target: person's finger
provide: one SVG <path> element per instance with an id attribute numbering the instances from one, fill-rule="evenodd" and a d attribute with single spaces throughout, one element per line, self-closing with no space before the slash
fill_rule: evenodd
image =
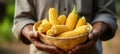
<path id="1" fill-rule="evenodd" d="M 40 36 L 38 32 L 30 31 L 29 32 L 28 36 L 32 38 L 38 38 Z"/>
<path id="2" fill-rule="evenodd" d="M 58 53 L 56 54 L 60 53 L 61 54 L 62 51 L 58 50 L 56 47 L 43 44 L 44 45 L 43 49 L 44 47 L 44 50 L 50 53 L 54 54 Z M 54 52 L 53 53 L 53 51 L 54 51 Z"/>
<path id="3" fill-rule="evenodd" d="M 81 45 L 79 45 L 69 51 L 68 50 L 68 54 L 72 54 L 84 51 L 90 49 L 88 48 L 92 48 L 94 45 L 95 44 L 91 41 L 88 42 L 88 43 Z"/>
<path id="4" fill-rule="evenodd" d="M 72 49 L 73 52 L 81 50 L 85 50 L 90 48 L 94 46 L 95 42 L 93 41 L 89 41 L 88 43 L 81 45 L 76 46 L 74 49 L 73 51 Z"/>
<path id="5" fill-rule="evenodd" d="M 88 35 L 88 36 L 90 40 L 97 40 L 98 39 L 100 35 L 100 31 L 95 29 Z"/>
<path id="6" fill-rule="evenodd" d="M 39 38 L 39 36 L 40 36 L 38 32 L 34 32 L 34 36 L 37 38 Z"/>
<path id="7" fill-rule="evenodd" d="M 64 54 L 64 52 L 53 46 L 48 45 L 40 43 L 36 41 L 35 43 L 34 41 L 34 45 L 35 45 L 37 49 L 48 52 L 48 53 L 55 54 Z"/>
<path id="8" fill-rule="evenodd" d="M 72 50 L 71 50 L 67 52 L 69 53 L 67 54 L 73 54 Z"/>
<path id="9" fill-rule="evenodd" d="M 91 32 L 88 36 L 88 37 L 90 40 L 94 38 L 92 33 Z"/>
<path id="10" fill-rule="evenodd" d="M 33 31 L 29 31 L 28 37 L 29 35 L 29 39 L 31 42 L 38 41 L 39 41 L 39 37 L 38 33 Z"/>
<path id="11" fill-rule="evenodd" d="M 51 45 L 51 49 L 50 47 L 49 50 L 53 49 L 54 50 L 50 52 L 54 53 L 52 52 L 54 51 L 55 54 L 63 54 L 65 53 L 56 47 L 52 46 Z"/>
<path id="12" fill-rule="evenodd" d="M 65 53 L 56 47 L 47 45 L 46 49 L 45 50 L 53 54 L 63 54 Z"/>
<path id="13" fill-rule="evenodd" d="M 33 31 L 29 31 L 28 37 L 29 36 L 31 38 L 35 38 L 35 35 Z"/>
<path id="14" fill-rule="evenodd" d="M 43 44 L 39 43 L 38 41 L 34 41 L 33 43 L 37 49 L 44 51 L 44 47 L 45 48 Z"/>
<path id="15" fill-rule="evenodd" d="M 35 32 L 29 31 L 28 36 L 29 41 L 32 42 L 36 41 L 36 39 L 34 35 L 34 33 Z"/>

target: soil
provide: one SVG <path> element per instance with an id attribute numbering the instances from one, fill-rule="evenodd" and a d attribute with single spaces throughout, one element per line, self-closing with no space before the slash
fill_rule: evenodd
<path id="1" fill-rule="evenodd" d="M 20 42 L 18 43 L 5 43 L 1 45 L 0 46 L 0 54 L 29 54 L 29 46 L 24 44 Z"/>

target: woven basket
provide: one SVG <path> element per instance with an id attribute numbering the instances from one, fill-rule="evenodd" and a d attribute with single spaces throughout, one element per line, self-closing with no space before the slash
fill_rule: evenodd
<path id="1" fill-rule="evenodd" d="M 73 36 L 65 38 L 55 37 L 47 36 L 43 34 L 39 34 L 42 36 L 40 36 L 40 40 L 44 42 L 46 44 L 53 45 L 63 50 L 63 51 L 67 51 L 75 47 L 76 45 L 84 43 L 87 39 L 88 38 L 88 34 L 82 34 L 78 36 Z M 88 23 L 88 24 L 90 27 L 90 31 L 89 32 L 93 31 L 92 30 L 92 26 Z M 35 30 L 34 26 L 33 29 Z"/>

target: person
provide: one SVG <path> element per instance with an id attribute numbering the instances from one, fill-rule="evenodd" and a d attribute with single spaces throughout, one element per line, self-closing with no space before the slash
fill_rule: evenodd
<path id="1" fill-rule="evenodd" d="M 14 24 L 12 29 L 15 36 L 19 39 L 24 43 L 30 45 L 30 54 L 102 54 L 102 45 L 101 41 L 106 41 L 114 37 L 117 29 L 117 22 L 116 24 L 117 17 L 115 5 L 115 0 L 16 0 L 15 9 L 15 11 Z M 93 31 L 88 35 L 88 39 L 85 44 L 75 46 L 74 48 L 66 52 L 65 52 L 58 48 L 57 47 L 45 44 L 40 40 L 38 38 L 38 33 L 33 31 L 33 27 L 34 23 L 38 21 L 48 17 L 48 12 L 49 8 L 53 7 L 57 9 L 59 15 L 63 14 L 67 16 L 71 11 L 73 9 L 74 5 L 76 6 L 77 10 L 79 16 L 85 16 L 88 23 L 89 22 L 93 27 Z"/>

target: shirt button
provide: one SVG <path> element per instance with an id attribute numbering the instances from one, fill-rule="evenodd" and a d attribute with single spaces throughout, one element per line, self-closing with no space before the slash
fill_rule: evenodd
<path id="1" fill-rule="evenodd" d="M 66 11 L 66 8 L 64 8 L 64 11 Z"/>

